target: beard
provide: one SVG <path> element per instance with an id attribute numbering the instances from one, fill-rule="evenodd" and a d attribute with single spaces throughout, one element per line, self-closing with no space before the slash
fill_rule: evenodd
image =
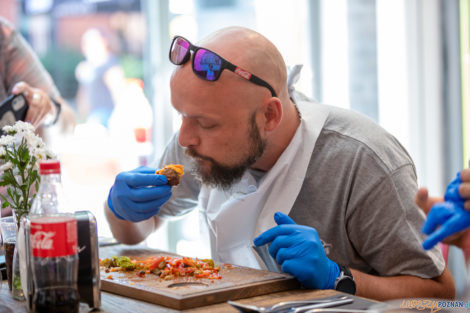
<path id="1" fill-rule="evenodd" d="M 229 190 L 232 185 L 240 180 L 247 169 L 256 162 L 263 153 L 266 146 L 266 140 L 262 139 L 256 123 L 254 112 L 250 118 L 250 127 L 248 149 L 247 153 L 240 162 L 232 166 L 223 165 L 209 157 L 200 155 L 191 147 L 189 147 L 185 150 L 185 154 L 197 160 L 196 161 L 195 175 L 201 182 L 214 188 L 220 188 L 224 190 Z M 200 161 L 204 161 L 209 164 L 208 167 L 203 168 Z"/>

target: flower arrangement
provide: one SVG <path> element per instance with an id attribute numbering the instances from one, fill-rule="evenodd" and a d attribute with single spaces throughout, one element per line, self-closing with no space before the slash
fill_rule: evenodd
<path id="1" fill-rule="evenodd" d="M 56 156 L 48 150 L 41 138 L 34 133 L 34 127 L 30 124 L 22 121 L 18 121 L 12 126 L 6 126 L 2 128 L 5 135 L 0 137 L 0 186 L 6 187 L 6 193 L 1 191 L 0 196 L 3 201 L 2 208 L 11 207 L 16 217 L 16 221 L 19 225 L 21 218 L 29 213 L 35 194 L 34 190 L 38 190 L 40 179 L 38 172 L 40 160 L 50 159 Z"/>

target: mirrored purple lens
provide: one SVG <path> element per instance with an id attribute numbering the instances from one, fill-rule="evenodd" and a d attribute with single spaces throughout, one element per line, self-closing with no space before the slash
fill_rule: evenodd
<path id="1" fill-rule="evenodd" d="M 171 48 L 171 54 L 170 52 L 171 61 L 175 64 L 180 65 L 183 61 L 185 57 L 188 52 L 189 46 L 191 44 L 182 38 L 178 38 L 176 39 L 175 39 Z"/>
<path id="2" fill-rule="evenodd" d="M 195 73 L 199 76 L 208 81 L 212 81 L 216 80 L 219 76 L 222 69 L 222 59 L 217 55 L 207 50 L 203 49 L 199 49 L 194 56 L 194 61 L 193 59 L 194 64 L 193 68 Z"/>

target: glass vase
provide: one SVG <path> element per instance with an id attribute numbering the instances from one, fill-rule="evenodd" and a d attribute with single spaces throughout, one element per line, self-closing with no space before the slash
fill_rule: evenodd
<path id="1" fill-rule="evenodd" d="M 20 257 L 19 253 L 20 253 L 19 249 L 24 249 L 24 235 L 21 235 L 18 228 L 20 223 L 16 222 L 16 242 L 13 257 L 12 263 L 11 288 L 11 294 L 13 299 L 21 301 L 24 300 L 24 296 L 21 281 Z M 17 221 L 18 217 L 14 209 L 13 212 L 13 216 L 15 217 L 15 221 Z"/>
<path id="2" fill-rule="evenodd" d="M 18 246 L 19 248 L 18 241 L 15 246 L 14 255 L 13 254 L 12 275 L 12 285 L 11 294 L 14 299 L 20 301 L 24 300 L 24 296 L 21 283 L 21 274 L 20 276 L 21 271 L 20 270 L 19 257 Z"/>

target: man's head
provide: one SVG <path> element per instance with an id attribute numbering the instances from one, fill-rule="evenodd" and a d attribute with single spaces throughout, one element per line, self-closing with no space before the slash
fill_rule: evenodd
<path id="1" fill-rule="evenodd" d="M 279 142 L 275 139 L 281 131 L 280 127 L 284 109 L 292 105 L 287 94 L 286 77 L 286 67 L 281 55 L 274 45 L 261 35 L 251 30 L 238 27 L 232 27 L 218 31 L 201 41 L 197 45 L 211 50 L 230 62 L 259 77 L 271 85 L 278 97 L 274 97 L 268 88 L 253 83 L 228 70 L 223 71 L 217 81 L 207 81 L 194 74 L 189 61 L 175 69 L 170 83 L 172 105 L 183 116 L 179 136 L 179 143 L 186 148 L 187 154 L 195 158 L 200 176 L 205 183 L 226 188 L 239 179 L 247 168 L 254 167 L 264 170 L 270 169 L 272 158 L 278 158 Z M 286 141 L 280 137 L 281 145 Z"/>

